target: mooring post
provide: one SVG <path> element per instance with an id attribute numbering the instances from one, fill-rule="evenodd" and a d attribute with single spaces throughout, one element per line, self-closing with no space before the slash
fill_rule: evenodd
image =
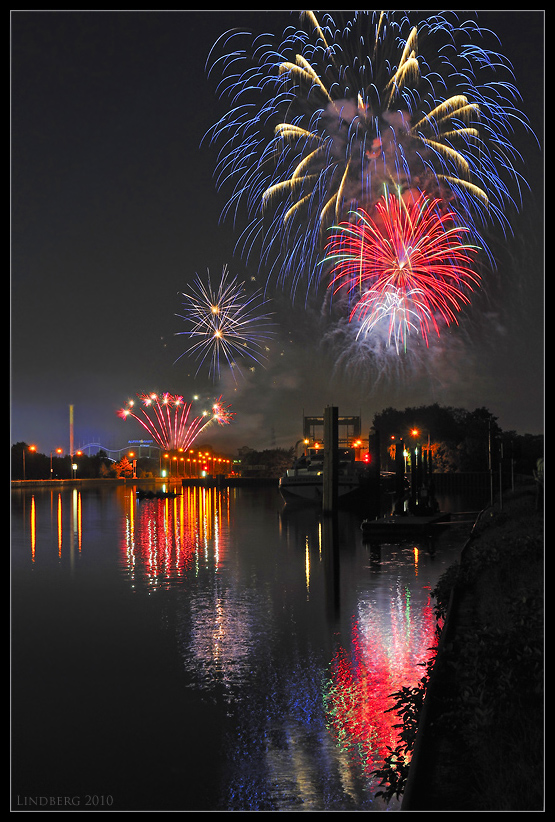
<path id="1" fill-rule="evenodd" d="M 339 547 L 338 516 L 336 511 L 328 512 L 322 518 L 322 553 L 324 561 L 324 573 L 327 610 L 334 617 L 338 615 L 338 610 L 340 602 L 340 560 Z"/>
<path id="2" fill-rule="evenodd" d="M 395 443 L 395 497 L 393 513 L 398 514 L 404 514 L 405 483 L 405 456 L 404 458 L 405 445 L 403 440 L 399 438 Z"/>
<path id="3" fill-rule="evenodd" d="M 335 511 L 337 506 L 338 486 L 338 408 L 333 406 L 326 406 L 324 413 L 324 455 L 323 478 L 323 512 L 329 512 Z"/>
<path id="4" fill-rule="evenodd" d="M 369 434 L 369 461 L 368 472 L 369 500 L 368 500 L 371 513 L 377 519 L 381 517 L 381 500 L 380 487 L 381 465 L 380 440 L 380 432 L 371 428 Z"/>

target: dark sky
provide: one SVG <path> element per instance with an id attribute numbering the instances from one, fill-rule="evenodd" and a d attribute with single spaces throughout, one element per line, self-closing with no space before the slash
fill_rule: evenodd
<path id="1" fill-rule="evenodd" d="M 321 414 L 326 404 L 338 405 L 340 414 L 362 414 L 364 430 L 370 427 L 373 415 L 391 405 L 400 408 L 431 403 L 491 410 L 503 429 L 532 434 L 543 431 L 543 159 L 533 140 L 523 146 L 532 193 L 515 227 L 515 237 L 504 245 L 507 257 L 486 299 L 474 307 L 476 314 L 432 351 L 423 352 L 417 367 L 384 378 L 354 376 L 336 349 L 323 348 L 318 322 L 278 300 L 275 305 L 279 333 L 273 341 L 266 370 L 258 368 L 236 386 L 227 371 L 217 386 L 196 372 L 183 353 L 180 294 L 196 273 L 218 275 L 225 264 L 243 280 L 257 275 L 232 253 L 237 234 L 218 219 L 225 200 L 213 184 L 215 156 L 208 146 L 200 146 L 203 135 L 223 111 L 205 74 L 205 60 L 217 36 L 237 24 L 280 32 L 289 12 L 17 12 L 11 15 L 12 91 L 11 402 L 12 442 L 35 443 L 41 452 L 69 445 L 69 404 L 74 406 L 76 447 L 99 441 L 108 448 L 119 448 L 142 433 L 115 415 L 130 397 L 152 390 L 220 396 L 231 403 L 237 417 L 233 426 L 211 431 L 210 441 L 261 448 L 292 445 L 301 435 L 302 414 Z M 500 35 L 503 51 L 513 63 L 525 113 L 543 141 L 543 11 L 535 12 L 488 12 L 482 20 Z"/>

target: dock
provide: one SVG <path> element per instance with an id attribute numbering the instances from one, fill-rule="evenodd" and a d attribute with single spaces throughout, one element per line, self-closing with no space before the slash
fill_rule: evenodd
<path id="1" fill-rule="evenodd" d="M 364 520 L 361 524 L 361 529 L 364 536 L 388 537 L 395 538 L 401 536 L 408 536 L 421 534 L 430 530 L 432 526 L 448 523 L 451 515 L 448 513 L 439 513 L 429 516 L 399 515 Z"/>

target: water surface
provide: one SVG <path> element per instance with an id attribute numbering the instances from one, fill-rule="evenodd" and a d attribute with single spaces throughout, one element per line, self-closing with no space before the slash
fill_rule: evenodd
<path id="1" fill-rule="evenodd" d="M 360 530 L 360 516 L 342 511 L 335 521 L 312 509 L 288 509 L 274 488 L 186 489 L 173 499 L 138 501 L 134 485 L 12 490 L 12 806 L 20 809 L 81 810 L 268 810 L 272 811 L 387 810 L 374 796 L 378 786 L 372 773 L 396 739 L 390 694 L 419 680 L 436 635 L 430 591 L 443 571 L 457 559 L 470 526 L 450 526 L 432 542 L 366 545 Z"/>

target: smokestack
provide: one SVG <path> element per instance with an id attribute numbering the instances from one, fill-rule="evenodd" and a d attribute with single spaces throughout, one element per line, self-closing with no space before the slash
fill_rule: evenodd
<path id="1" fill-rule="evenodd" d="M 73 421 L 74 423 L 73 416 L 73 405 L 69 405 L 69 423 L 70 429 L 69 427 L 70 435 L 70 456 L 73 457 L 74 451 L 74 438 Z"/>

